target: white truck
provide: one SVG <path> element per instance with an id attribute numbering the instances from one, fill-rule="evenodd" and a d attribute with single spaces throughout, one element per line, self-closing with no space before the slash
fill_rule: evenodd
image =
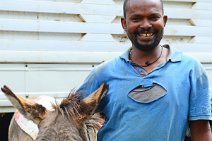
<path id="1" fill-rule="evenodd" d="M 130 47 L 130 43 L 127 38 L 121 26 L 120 21 L 122 15 L 122 6 L 123 0 L 31 0 L 0 0 L 0 86 L 7 85 L 11 88 L 18 94 L 27 97 L 34 97 L 40 95 L 47 95 L 59 98 L 67 96 L 68 92 L 77 87 L 82 81 L 91 69 L 96 65 L 102 62 L 118 55 Z M 164 0 L 164 5 L 165 13 L 170 18 L 165 29 L 165 36 L 162 42 L 168 43 L 172 46 L 181 50 L 198 58 L 204 66 L 208 74 L 212 87 L 212 6 L 212 0 Z M 15 111 L 11 104 L 0 91 L 0 113 L 6 115 Z"/>

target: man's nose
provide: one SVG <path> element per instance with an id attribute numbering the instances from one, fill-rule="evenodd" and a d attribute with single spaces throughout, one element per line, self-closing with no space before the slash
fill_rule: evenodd
<path id="1" fill-rule="evenodd" d="M 140 28 L 142 28 L 146 30 L 150 28 L 151 26 L 152 28 L 151 22 L 147 19 L 143 19 L 141 23 L 140 24 Z"/>

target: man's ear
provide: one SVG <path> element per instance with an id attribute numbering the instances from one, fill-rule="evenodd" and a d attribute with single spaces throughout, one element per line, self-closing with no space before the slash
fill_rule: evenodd
<path id="1" fill-rule="evenodd" d="M 121 18 L 121 21 L 122 27 L 124 30 L 125 32 L 127 29 L 126 19 L 125 18 Z"/>
<path id="2" fill-rule="evenodd" d="M 163 18 L 164 23 L 164 27 L 165 27 L 168 20 L 168 16 L 164 15 Z"/>

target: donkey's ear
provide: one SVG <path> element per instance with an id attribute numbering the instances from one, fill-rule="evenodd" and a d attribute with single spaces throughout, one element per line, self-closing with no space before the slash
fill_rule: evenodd
<path id="1" fill-rule="evenodd" d="M 46 112 L 46 108 L 41 105 L 36 103 L 33 101 L 20 96 L 16 96 L 7 86 L 3 86 L 1 89 L 2 91 L 7 97 L 11 102 L 16 109 L 28 119 L 33 120 L 37 125 L 43 118 L 44 120 L 45 115 L 47 111 Z"/>
<path id="2" fill-rule="evenodd" d="M 101 100 L 104 96 L 108 90 L 109 87 L 108 86 L 104 81 L 100 86 L 100 87 L 87 97 L 82 100 L 82 103 L 84 104 L 81 104 L 85 106 L 81 107 L 86 109 L 82 109 L 82 111 L 88 113 L 86 114 L 90 114 L 90 115 L 94 113 Z"/>

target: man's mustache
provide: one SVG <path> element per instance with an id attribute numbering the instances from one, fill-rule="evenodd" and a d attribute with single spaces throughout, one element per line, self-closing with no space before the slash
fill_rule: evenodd
<path id="1" fill-rule="evenodd" d="M 137 33 L 138 34 L 151 33 L 155 33 L 157 31 L 152 28 L 145 29 L 143 28 L 138 28 Z"/>

